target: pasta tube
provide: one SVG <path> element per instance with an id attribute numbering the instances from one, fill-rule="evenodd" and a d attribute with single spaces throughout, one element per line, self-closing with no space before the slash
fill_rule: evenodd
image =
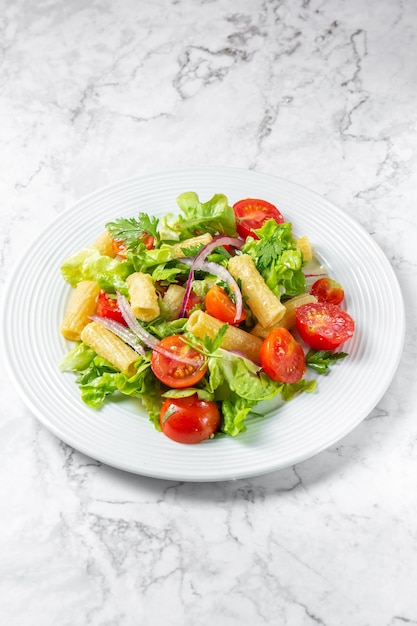
<path id="1" fill-rule="evenodd" d="M 126 278 L 129 292 L 131 309 L 136 318 L 145 322 L 151 321 L 160 315 L 160 309 L 157 295 L 154 283 L 150 275 L 139 272 L 135 272 Z"/>
<path id="2" fill-rule="evenodd" d="M 116 256 L 116 252 L 113 247 L 113 239 L 110 234 L 108 230 L 105 230 L 94 242 L 91 247 L 98 250 L 101 254 L 113 258 Z"/>
<path id="3" fill-rule="evenodd" d="M 296 308 L 304 304 L 312 302 L 317 302 L 317 298 L 308 293 L 304 293 L 299 295 L 295 296 L 284 303 L 284 306 L 286 310 L 284 315 L 278 323 L 272 326 L 265 328 L 259 323 L 255 325 L 251 332 L 254 335 L 261 338 L 266 338 L 274 328 L 281 327 L 285 328 L 289 330 L 295 326 L 295 314 Z"/>
<path id="4" fill-rule="evenodd" d="M 312 259 L 313 255 L 312 247 L 309 239 L 307 236 L 303 236 L 297 239 L 296 240 L 296 246 L 302 253 L 304 262 L 306 263 L 310 261 Z"/>
<path id="5" fill-rule="evenodd" d="M 262 343 L 261 339 L 242 330 L 233 326 L 229 326 L 223 340 L 221 347 L 227 350 L 234 350 L 242 352 L 250 359 L 258 362 L 260 349 Z M 224 323 L 219 320 L 200 310 L 195 310 L 190 316 L 186 325 L 187 330 L 197 337 L 204 338 L 206 335 L 213 339 Z"/>
<path id="6" fill-rule="evenodd" d="M 67 339 L 73 341 L 79 341 L 81 332 L 86 325 L 90 322 L 90 316 L 94 314 L 96 309 L 97 297 L 100 290 L 98 284 L 94 281 L 82 281 L 77 284 L 73 293 L 62 323 L 61 330 L 62 335 Z"/>
<path id="7" fill-rule="evenodd" d="M 191 248 L 195 246 L 201 245 L 205 245 L 212 241 L 212 237 L 209 233 L 205 233 L 205 234 L 188 239 L 181 242 L 173 245 L 173 249 L 172 253 L 174 258 L 179 258 L 184 257 L 183 249 Z"/>
<path id="8" fill-rule="evenodd" d="M 139 356 L 136 352 L 110 331 L 97 322 L 90 322 L 81 333 L 81 339 L 85 344 L 91 348 L 100 356 L 105 359 L 119 371 L 129 376 L 133 376 L 136 372 L 134 365 L 138 360 Z"/>
<path id="9" fill-rule="evenodd" d="M 168 315 L 174 319 L 177 318 L 180 312 L 186 290 L 185 288 L 179 285 L 174 284 L 170 284 L 163 298 L 163 302 L 164 308 Z"/>
<path id="10" fill-rule="evenodd" d="M 241 289 L 247 304 L 259 322 L 264 328 L 275 324 L 285 315 L 285 308 L 278 298 L 266 284 L 250 255 L 244 254 L 230 258 L 228 264 L 228 268 L 233 277 L 241 282 Z"/>

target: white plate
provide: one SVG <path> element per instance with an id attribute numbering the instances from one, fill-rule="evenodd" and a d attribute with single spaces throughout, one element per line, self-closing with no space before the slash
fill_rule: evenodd
<path id="1" fill-rule="evenodd" d="M 36 239 L 15 270 L 8 284 L 3 319 L 3 338 L 11 376 L 24 401 L 41 423 L 70 446 L 102 462 L 131 472 L 159 478 L 192 481 L 217 481 L 253 476 L 287 467 L 315 455 L 338 441 L 362 421 L 374 408 L 390 384 L 402 353 L 405 329 L 403 300 L 394 272 L 381 250 L 366 232 L 345 213 L 323 198 L 291 182 L 252 171 L 209 168 L 161 173 L 120 182 L 90 195 L 61 215 Z M 207 200 L 215 193 L 225 193 L 231 203 L 245 197 L 261 197 L 277 205 L 298 236 L 306 234 L 333 277 L 345 287 L 346 307 L 356 322 L 356 334 L 344 347 L 350 357 L 335 365 L 327 377 L 319 377 L 318 392 L 301 395 L 277 410 L 270 406 L 265 416 L 249 422 L 247 431 L 236 438 L 225 437 L 194 445 L 176 444 L 155 430 L 138 401 L 109 402 L 98 412 L 81 403 L 73 375 L 59 373 L 58 364 L 71 345 L 60 336 L 59 328 L 71 289 L 60 277 L 60 265 L 66 257 L 92 242 L 102 231 L 105 223 L 113 218 L 135 216 L 141 211 L 159 215 L 177 210 L 175 199 L 181 192 L 197 191 L 202 200 Z"/>

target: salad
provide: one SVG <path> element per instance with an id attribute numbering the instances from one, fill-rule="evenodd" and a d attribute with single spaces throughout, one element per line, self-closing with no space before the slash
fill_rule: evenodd
<path id="1" fill-rule="evenodd" d="M 218 194 L 203 203 L 195 192 L 185 192 L 176 199 L 180 212 L 167 214 L 160 218 L 141 212 L 135 217 L 121 217 L 104 225 L 105 229 L 95 242 L 65 260 L 61 268 L 63 278 L 74 288 L 61 328 L 64 337 L 76 343 L 61 363 L 61 370 L 75 373 L 82 400 L 96 410 L 105 402 L 125 395 L 141 399 L 155 428 L 178 443 L 196 443 L 219 436 L 235 436 L 244 431 L 259 402 L 281 396 L 283 401 L 292 400 L 297 394 L 316 390 L 317 380 L 308 376 L 310 370 L 326 375 L 334 363 L 346 357 L 338 348 L 353 335 L 355 326 L 352 318 L 343 308 L 344 290 L 316 260 L 308 236 L 295 237 L 291 225 L 275 205 L 262 199 L 247 198 L 230 205 L 226 195 Z"/>

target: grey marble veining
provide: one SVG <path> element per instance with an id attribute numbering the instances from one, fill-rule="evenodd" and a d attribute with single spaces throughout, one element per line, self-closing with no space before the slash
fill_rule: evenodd
<path id="1" fill-rule="evenodd" d="M 0 439 L 0 622 L 12 626 L 108 626 L 205 626 L 216 622 L 222 626 L 398 626 L 417 623 L 415 591 L 417 576 L 417 440 L 415 366 L 417 354 L 416 242 L 417 162 L 416 100 L 417 96 L 417 4 L 411 0 L 350 1 L 288 0 L 204 0 L 100 2 L 4 0 L 0 14 L 0 285 L 33 239 L 58 214 L 87 193 L 126 177 L 180 167 L 215 165 L 248 168 L 288 178 L 327 197 L 361 223 L 386 253 L 402 286 L 407 311 L 407 338 L 401 363 L 390 388 L 366 420 L 338 444 L 306 462 L 274 474 L 240 481 L 210 484 L 173 483 L 135 476 L 104 466 L 67 447 L 39 425 L 13 389 L 2 365 Z"/>

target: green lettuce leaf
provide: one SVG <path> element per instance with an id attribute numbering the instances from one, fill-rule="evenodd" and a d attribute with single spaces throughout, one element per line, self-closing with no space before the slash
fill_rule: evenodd
<path id="1" fill-rule="evenodd" d="M 150 250 L 147 250 L 144 244 L 140 243 L 135 247 L 127 250 L 127 260 L 133 266 L 134 271 L 143 272 L 149 272 L 151 268 L 155 268 L 157 266 L 165 266 L 166 263 L 173 260 L 173 247 L 167 244 L 163 244 L 158 248 L 154 248 Z"/>
<path id="2" fill-rule="evenodd" d="M 125 281 L 126 277 L 133 271 L 131 264 L 125 261 L 121 262 L 99 253 L 99 251 L 93 248 L 85 248 L 77 253 L 67 258 L 61 266 L 61 272 L 64 279 L 74 287 L 81 281 L 86 280 L 96 281 L 102 289 L 108 292 L 114 292 L 116 289 L 125 295 L 128 293 Z"/>
<path id="3" fill-rule="evenodd" d="M 208 389 L 213 392 L 222 387 L 222 383 L 226 382 L 230 390 L 243 399 L 249 400 L 255 403 L 275 397 L 281 390 L 282 384 L 274 381 L 261 371 L 259 367 L 251 361 L 245 358 L 219 348 L 208 360 L 209 374 Z"/>
<path id="4" fill-rule="evenodd" d="M 200 202 L 198 195 L 194 192 L 186 192 L 177 197 L 177 203 L 182 212 L 176 219 L 170 222 L 169 227 L 172 231 L 180 235 L 180 239 L 184 239 L 195 236 L 196 233 L 207 232 L 214 234 L 220 233 L 232 236 L 236 236 L 236 224 L 233 208 L 229 206 L 227 197 L 222 194 L 216 194 L 211 199 L 204 203 Z"/>
<path id="5" fill-rule="evenodd" d="M 284 384 L 282 387 L 281 394 L 283 401 L 289 401 L 293 399 L 297 394 L 303 392 L 312 393 L 316 389 L 317 385 L 317 380 L 312 380 L 302 379 L 296 383 Z"/>
<path id="6" fill-rule="evenodd" d="M 249 360 L 219 348 L 208 358 L 208 365 L 209 373 L 206 380 L 206 390 L 214 395 L 215 399 L 221 403 L 221 410 L 223 418 L 222 427 L 222 432 L 231 436 L 235 436 L 246 429 L 245 421 L 252 409 L 258 402 L 272 398 L 280 392 L 282 385 L 268 378 L 255 363 Z"/>
<path id="7" fill-rule="evenodd" d="M 162 404 L 160 384 L 151 371 L 149 359 L 138 357 L 137 371 L 133 376 L 129 377 L 115 369 L 110 363 L 98 355 L 90 348 L 81 342 L 63 359 L 60 366 L 62 371 L 71 371 L 78 374 L 76 381 L 80 389 L 82 401 L 91 407 L 97 409 L 101 407 L 107 397 L 116 393 L 141 399 L 148 413 L 150 419 L 158 430 L 160 429 L 159 420 L 159 415 Z"/>
<path id="8" fill-rule="evenodd" d="M 155 248 L 151 250 L 147 250 L 143 243 L 127 250 L 127 260 L 131 265 L 134 271 L 138 272 L 149 273 L 154 281 L 161 282 L 164 286 L 172 283 L 176 283 L 179 276 L 183 275 L 187 276 L 189 272 L 189 268 L 178 262 L 174 257 L 173 250 L 173 246 L 165 243 L 163 243 L 159 248 Z"/>
<path id="9" fill-rule="evenodd" d="M 303 293 L 306 288 L 305 277 L 302 271 L 303 261 L 302 253 L 296 246 L 296 242 L 292 235 L 292 225 L 288 222 L 279 225 L 273 220 L 267 220 L 261 229 L 255 230 L 260 240 L 249 239 L 241 251 L 250 255 L 269 288 L 279 297 L 283 295 L 294 296 Z"/>
<path id="10" fill-rule="evenodd" d="M 159 282 L 165 286 L 174 283 L 178 283 L 178 277 L 185 274 L 188 274 L 189 270 L 188 268 L 173 266 L 170 263 L 170 266 L 162 265 L 157 266 L 152 272 L 151 275 L 154 282 Z"/>
<path id="11" fill-rule="evenodd" d="M 185 328 L 188 318 L 180 318 L 170 321 L 165 320 L 160 318 L 156 318 L 158 319 L 143 325 L 147 330 L 160 339 L 162 339 L 169 336 L 178 334 L 184 332 Z"/>
<path id="12" fill-rule="evenodd" d="M 59 366 L 61 371 L 66 372 L 80 372 L 88 369 L 93 359 L 97 356 L 95 352 L 84 343 L 80 342 L 69 352 L 62 359 Z"/>
<path id="13" fill-rule="evenodd" d="M 189 397 L 197 393 L 199 400 L 210 401 L 214 400 L 214 394 L 210 393 L 204 389 L 199 388 L 195 387 L 188 387 L 190 388 L 176 389 L 170 389 L 161 395 L 165 398 L 178 398 Z"/>
<path id="14" fill-rule="evenodd" d="M 234 436 L 246 430 L 246 420 L 258 402 L 274 399 L 279 393 L 285 402 L 294 398 L 299 392 L 313 392 L 317 384 L 315 380 L 302 379 L 296 383 L 284 384 L 272 380 L 252 361 L 219 348 L 208 360 L 209 372 L 205 389 L 210 393 L 214 393 L 214 399 L 221 403 L 221 410 L 223 417 L 222 432 Z"/>
<path id="15" fill-rule="evenodd" d="M 222 413 L 223 417 L 222 432 L 231 436 L 236 436 L 240 433 L 246 431 L 246 420 L 256 403 L 254 402 L 240 397 L 236 394 L 232 393 L 228 399 L 222 402 Z"/>

